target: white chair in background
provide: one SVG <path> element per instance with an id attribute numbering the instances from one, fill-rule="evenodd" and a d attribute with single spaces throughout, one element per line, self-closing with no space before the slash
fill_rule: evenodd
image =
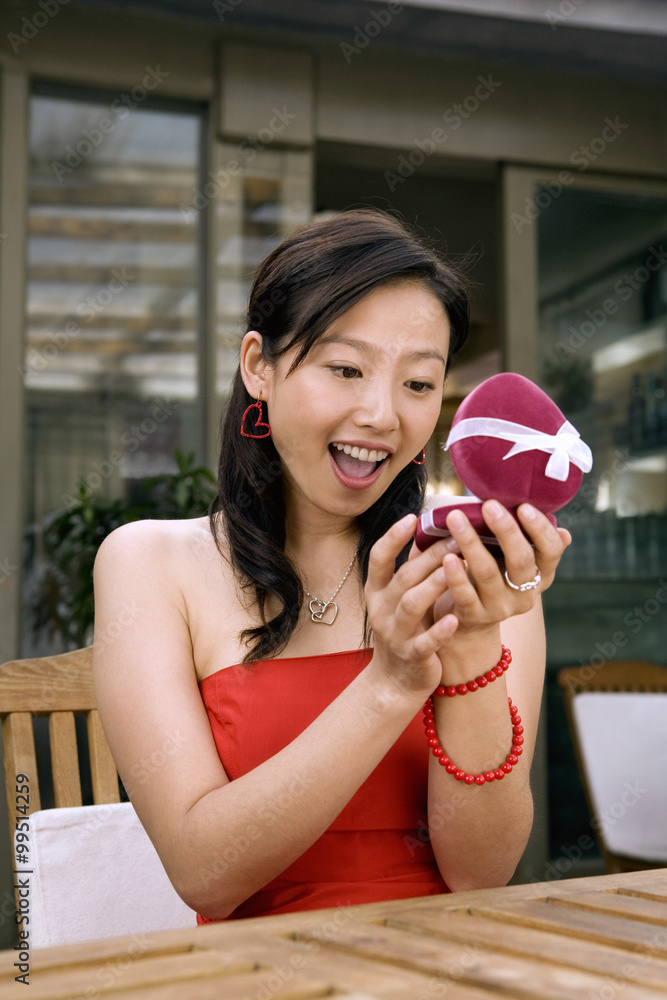
<path id="1" fill-rule="evenodd" d="M 45 947 L 108 937 L 196 926 L 196 913 L 179 898 L 170 882 L 160 860 L 130 802 L 43 810 L 30 815 L 29 863 L 25 867 L 33 874 L 22 876 L 29 880 L 30 930 L 30 947 Z"/>
<path id="2" fill-rule="evenodd" d="M 610 873 L 663 867 L 667 867 L 667 668 L 643 661 L 610 661 L 596 666 L 567 667 L 559 671 L 558 682 L 563 692 L 576 755 L 598 843 Z"/>

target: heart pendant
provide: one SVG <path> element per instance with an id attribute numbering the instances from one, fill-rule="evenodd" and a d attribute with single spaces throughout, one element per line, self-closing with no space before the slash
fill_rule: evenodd
<path id="1" fill-rule="evenodd" d="M 336 618 L 338 610 L 337 605 L 332 600 L 325 605 L 320 599 L 314 599 L 309 602 L 309 608 L 311 612 L 311 621 L 318 622 L 329 625 L 332 625 Z M 333 613 L 330 619 L 323 617 L 329 608 L 333 609 Z"/>

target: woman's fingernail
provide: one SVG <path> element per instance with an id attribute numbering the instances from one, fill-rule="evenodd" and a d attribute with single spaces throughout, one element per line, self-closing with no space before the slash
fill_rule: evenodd
<path id="1" fill-rule="evenodd" d="M 528 504 L 523 504 L 521 508 L 521 512 L 524 519 L 529 520 L 534 520 L 536 516 L 536 512 L 535 508 Z"/>
<path id="2" fill-rule="evenodd" d="M 459 552 L 460 550 L 458 543 L 454 538 L 450 538 L 446 540 L 445 545 L 446 549 L 452 552 Z"/>
<path id="3" fill-rule="evenodd" d="M 453 634 L 458 624 L 458 621 L 455 615 L 451 614 L 447 614 L 441 618 L 439 624 L 443 631 L 447 633 Z"/>
<path id="4" fill-rule="evenodd" d="M 498 502 L 494 500 L 489 500 L 485 505 L 485 512 L 493 518 L 499 518 L 503 515 L 504 511 L 502 507 Z"/>
<path id="5" fill-rule="evenodd" d="M 466 517 L 459 511 L 455 510 L 450 513 L 447 519 L 448 528 L 461 531 L 466 527 Z"/>

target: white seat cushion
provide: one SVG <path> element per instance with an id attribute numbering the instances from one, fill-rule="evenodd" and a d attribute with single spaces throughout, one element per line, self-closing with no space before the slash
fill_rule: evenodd
<path id="1" fill-rule="evenodd" d="M 196 914 L 177 895 L 150 840 L 130 803 L 39 810 L 30 816 L 29 863 L 18 863 L 15 867 L 29 870 L 33 874 L 16 877 L 29 878 L 30 947 L 44 947 L 100 938 L 196 926 Z"/>
<path id="2" fill-rule="evenodd" d="M 585 692 L 574 697 L 573 711 L 597 822 L 604 842 L 612 852 L 644 860 L 667 862 L 667 694 L 632 692 Z"/>

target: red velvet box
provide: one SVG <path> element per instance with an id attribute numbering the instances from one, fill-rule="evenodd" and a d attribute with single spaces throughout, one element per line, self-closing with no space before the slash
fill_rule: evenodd
<path id="1" fill-rule="evenodd" d="M 516 373 L 501 373 L 483 382 L 464 399 L 456 412 L 445 448 L 450 448 L 452 462 L 459 478 L 475 496 L 469 497 L 438 498 L 438 504 L 419 518 L 415 540 L 422 551 L 440 538 L 447 537 L 446 518 L 452 509 L 462 509 L 491 551 L 501 555 L 495 536 L 485 523 L 481 511 L 482 501 L 496 498 L 516 516 L 516 507 L 527 501 L 544 512 L 556 524 L 552 512 L 561 508 L 577 494 L 584 473 L 592 468 L 592 456 L 589 448 L 552 400 L 532 381 Z"/>

